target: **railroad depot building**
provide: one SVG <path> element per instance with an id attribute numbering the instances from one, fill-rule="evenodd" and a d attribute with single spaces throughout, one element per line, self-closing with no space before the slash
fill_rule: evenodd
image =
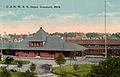
<path id="1" fill-rule="evenodd" d="M 49 57 L 53 58 L 57 56 L 58 56 L 59 53 L 61 53 L 65 56 L 67 57 L 69 56 L 71 51 L 73 51 L 77 52 L 77 55 L 80 56 L 82 51 L 86 50 L 87 48 L 84 47 L 80 45 L 78 45 L 74 43 L 66 42 L 59 37 L 57 36 L 49 36 L 42 28 L 42 27 L 32 36 L 30 36 L 24 39 L 20 42 L 0 42 L 0 46 L 1 52 L 3 55 L 11 55 L 19 57 L 39 57 L 37 56 L 42 57 Z"/>
<path id="2" fill-rule="evenodd" d="M 84 55 L 82 56 L 89 55 L 94 55 L 99 56 L 97 55 L 101 56 L 105 56 L 105 40 L 67 40 L 67 42 L 76 43 L 77 44 L 85 47 L 89 49 L 85 50 L 82 54 Z M 109 55 L 116 56 L 120 56 L 120 40 L 118 39 L 119 40 L 113 39 L 107 39 L 107 45 L 106 43 L 107 49 L 107 54 Z"/>

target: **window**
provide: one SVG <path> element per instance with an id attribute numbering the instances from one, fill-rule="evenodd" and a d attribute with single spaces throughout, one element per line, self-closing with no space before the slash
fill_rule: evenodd
<path id="1" fill-rule="evenodd" d="M 36 46 L 39 46 L 39 43 L 36 43 Z"/>
<path id="2" fill-rule="evenodd" d="M 40 41 L 30 41 L 29 44 L 30 47 L 43 47 L 45 43 L 46 42 Z"/>
<path id="3" fill-rule="evenodd" d="M 31 48 L 33 45 L 33 43 L 30 42 L 29 45 Z"/>

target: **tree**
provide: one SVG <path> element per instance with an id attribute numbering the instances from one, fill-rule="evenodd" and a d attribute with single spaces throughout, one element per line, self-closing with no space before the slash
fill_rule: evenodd
<path id="1" fill-rule="evenodd" d="M 92 66 L 92 68 L 90 72 L 87 76 L 88 77 L 119 77 L 120 75 L 120 58 L 108 58 L 108 59 L 99 63 L 99 65 L 96 65 Z"/>
<path id="2" fill-rule="evenodd" d="M 71 53 L 70 51 L 70 66 L 72 61 L 72 60 L 76 60 L 76 53 L 77 55 L 76 51 L 72 51 Z"/>
<path id="3" fill-rule="evenodd" d="M 114 33 L 110 36 L 113 36 L 119 39 L 120 39 L 120 33 Z"/>
<path id="4" fill-rule="evenodd" d="M 97 33 L 86 33 L 86 36 L 91 39 L 94 38 L 98 38 L 99 36 L 99 34 Z"/>
<path id="5" fill-rule="evenodd" d="M 9 70 L 8 71 L 5 67 L 1 67 L 0 70 L 1 70 L 0 73 L 0 77 L 12 77 L 12 76 Z"/>
<path id="6" fill-rule="evenodd" d="M 65 64 L 66 60 L 65 60 L 63 55 L 61 54 L 59 54 L 58 57 L 55 58 L 55 61 L 58 65 Z"/>
<path id="7" fill-rule="evenodd" d="M 61 54 L 59 54 L 58 57 L 55 58 L 55 62 L 60 66 L 60 71 L 62 74 L 62 70 L 61 65 L 64 64 L 65 64 L 66 60 L 65 60 L 63 55 Z"/>
<path id="8" fill-rule="evenodd" d="M 19 77 L 37 77 L 36 73 L 32 72 L 31 73 L 28 69 L 26 72 L 20 72 L 18 76 Z"/>
<path id="9" fill-rule="evenodd" d="M 33 72 L 36 70 L 36 66 L 33 62 L 30 66 L 30 71 Z"/>
<path id="10" fill-rule="evenodd" d="M 11 62 L 14 61 L 13 57 L 6 57 L 5 61 L 5 65 L 6 63 L 8 68 L 9 64 L 13 63 Z"/>
<path id="11" fill-rule="evenodd" d="M 17 61 L 17 67 L 20 68 L 23 66 L 22 62 L 21 61 Z M 20 72 L 20 69 L 19 70 Z"/>

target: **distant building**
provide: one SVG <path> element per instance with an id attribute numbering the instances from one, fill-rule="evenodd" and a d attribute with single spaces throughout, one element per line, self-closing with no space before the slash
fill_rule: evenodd
<path id="1" fill-rule="evenodd" d="M 23 39 L 23 35 L 15 35 L 13 39 L 13 42 L 21 42 Z"/>
<path id="2" fill-rule="evenodd" d="M 4 35 L 0 37 L 1 39 L 1 41 L 6 42 L 21 42 L 23 39 L 23 35 L 10 34 L 6 34 L 6 32 Z"/>
<path id="3" fill-rule="evenodd" d="M 49 36 L 41 27 L 33 36 L 27 37 L 20 42 L 1 42 L 0 45 L 0 49 L 2 49 L 2 53 L 5 55 L 11 55 L 19 57 L 39 57 L 37 56 L 44 57 L 57 57 L 59 53 L 60 53 L 67 57 L 68 55 L 69 57 L 70 52 L 73 51 L 77 52 L 77 55 L 80 56 L 82 51 L 86 50 L 87 48 L 84 47 L 73 43 L 70 43 L 66 42 L 59 37 L 55 36 Z"/>
<path id="4" fill-rule="evenodd" d="M 85 34 L 86 33 L 80 33 L 76 32 L 76 36 L 75 39 L 77 40 L 88 39 Z"/>

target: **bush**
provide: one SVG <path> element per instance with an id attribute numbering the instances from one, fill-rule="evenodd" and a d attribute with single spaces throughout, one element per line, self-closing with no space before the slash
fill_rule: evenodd
<path id="1" fill-rule="evenodd" d="M 20 68 L 23 66 L 22 62 L 20 61 L 17 62 L 17 67 Z"/>
<path id="2" fill-rule="evenodd" d="M 8 66 L 8 65 L 12 63 L 14 60 L 14 58 L 12 57 L 6 57 L 5 60 L 5 62 L 3 63 L 7 64 L 7 68 Z"/>
<path id="3" fill-rule="evenodd" d="M 74 64 L 73 67 L 74 70 L 79 70 L 80 68 L 78 64 Z"/>
<path id="4" fill-rule="evenodd" d="M 13 69 L 9 70 L 12 72 L 17 72 L 17 70 Z"/>
<path id="5" fill-rule="evenodd" d="M 1 67 L 0 69 L 1 69 L 0 73 L 0 77 L 12 77 L 12 76 L 9 70 L 8 71 L 5 67 Z"/>
<path id="6" fill-rule="evenodd" d="M 30 71 L 33 72 L 36 70 L 36 66 L 33 62 L 30 66 Z"/>
<path id="7" fill-rule="evenodd" d="M 2 55 L 0 53 L 0 60 L 1 62 Z"/>
<path id="8" fill-rule="evenodd" d="M 36 74 L 37 73 L 31 72 L 28 70 L 25 72 L 20 72 L 18 76 L 19 77 L 37 77 Z"/>
<path id="9" fill-rule="evenodd" d="M 21 64 L 29 64 L 31 62 L 29 61 L 24 61 L 16 60 L 12 63 L 14 64 L 18 64 L 19 61 Z"/>

